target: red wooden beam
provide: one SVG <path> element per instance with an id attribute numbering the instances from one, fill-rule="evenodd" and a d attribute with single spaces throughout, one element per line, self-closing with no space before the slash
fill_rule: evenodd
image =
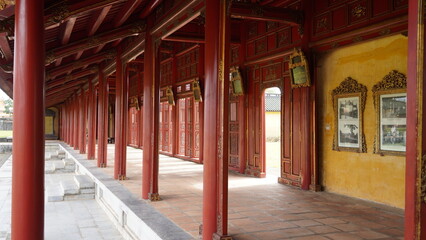
<path id="1" fill-rule="evenodd" d="M 73 18 L 69 18 L 65 23 L 61 24 L 60 37 L 62 46 L 63 45 L 68 44 L 72 32 L 76 21 L 78 19 L 75 17 L 71 17 Z"/>
<path id="2" fill-rule="evenodd" d="M 93 37 L 89 37 L 57 48 L 49 50 L 46 59 L 46 64 L 51 64 L 54 60 L 68 56 L 84 50 L 92 48 L 96 46 L 127 37 L 141 34 L 145 29 L 145 24 L 142 22 L 137 22 L 106 32 L 97 35 Z"/>
<path id="3" fill-rule="evenodd" d="M 151 0 L 145 7 L 141 14 L 140 13 L 140 18 L 146 18 L 153 10 L 154 9 L 163 1 L 161 0 Z"/>
<path id="4" fill-rule="evenodd" d="M 89 36 L 93 36 L 99 28 L 102 23 L 106 17 L 112 6 L 110 5 L 108 6 L 106 6 L 99 10 L 95 13 L 93 14 L 91 19 L 89 23 L 88 24 L 87 35 Z"/>
<path id="5" fill-rule="evenodd" d="M 142 0 L 130 0 L 125 3 L 125 4 L 120 10 L 115 17 L 113 23 L 114 21 L 114 27 L 118 27 L 122 25 L 130 16 L 139 5 L 141 4 Z"/>
<path id="6" fill-rule="evenodd" d="M 271 7 L 261 6 L 259 4 L 237 3 L 233 3 L 231 7 L 230 13 L 232 18 L 246 19 L 251 20 L 280 22 L 285 23 L 291 25 L 301 25 L 303 22 L 303 13 L 300 11 L 289 9 Z"/>
<path id="7" fill-rule="evenodd" d="M 12 51 L 9 44 L 8 40 L 5 33 L 1 33 L 0 36 L 0 46 L 2 53 L 3 56 L 7 63 L 8 62 L 13 60 L 13 58 Z"/>
<path id="8" fill-rule="evenodd" d="M 73 87 L 78 86 L 86 82 L 87 80 L 87 78 L 83 78 L 85 79 L 80 79 L 68 82 L 66 84 L 52 88 L 46 91 L 46 95 L 47 97 L 51 95 Z"/>
<path id="9" fill-rule="evenodd" d="M 77 69 L 78 69 L 90 64 L 97 63 L 106 59 L 113 59 L 115 55 L 115 50 L 108 50 L 110 51 L 105 51 L 101 53 L 94 55 L 88 57 L 72 63 L 59 67 L 49 70 L 46 75 L 46 80 L 54 79 L 56 77 Z"/>
<path id="10" fill-rule="evenodd" d="M 53 87 L 59 86 L 68 82 L 74 79 L 76 79 L 87 76 L 93 74 L 97 72 L 97 68 L 90 68 L 66 76 L 46 83 L 46 89 L 49 89 Z"/>
<path id="11" fill-rule="evenodd" d="M 56 4 L 45 12 L 45 28 L 48 29 L 58 26 L 62 22 L 66 20 L 71 17 L 79 16 L 91 11 L 104 8 L 112 5 L 118 3 L 126 1 L 127 0 L 92 0 L 80 1 L 74 4 L 70 5 L 67 3 L 70 2 L 65 0 Z"/>
<path id="12" fill-rule="evenodd" d="M 76 17 L 71 17 L 73 18 L 69 18 L 65 23 L 61 24 L 60 35 L 59 37 L 62 45 L 68 44 L 70 37 L 74 27 L 75 23 L 77 19 Z M 62 58 L 58 58 L 60 59 L 57 59 L 55 65 L 58 66 L 61 64 L 62 60 Z"/>

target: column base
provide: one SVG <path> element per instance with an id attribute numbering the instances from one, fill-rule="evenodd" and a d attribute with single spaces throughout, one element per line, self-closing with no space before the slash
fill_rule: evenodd
<path id="1" fill-rule="evenodd" d="M 100 163 L 100 166 L 98 167 L 102 168 L 106 168 L 107 166 L 107 164 L 105 163 Z"/>
<path id="2" fill-rule="evenodd" d="M 227 235 L 221 235 L 217 233 L 214 233 L 212 239 L 215 240 L 232 240 L 232 237 Z"/>
<path id="3" fill-rule="evenodd" d="M 120 181 L 125 180 L 128 178 L 124 175 L 120 175 L 119 177 L 118 175 L 118 180 Z"/>
<path id="4" fill-rule="evenodd" d="M 149 193 L 149 197 L 148 195 L 149 200 L 154 202 L 155 201 L 160 201 L 161 199 L 159 193 Z"/>

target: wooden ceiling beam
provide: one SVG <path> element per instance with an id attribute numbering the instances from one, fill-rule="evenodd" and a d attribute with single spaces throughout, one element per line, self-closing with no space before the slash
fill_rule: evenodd
<path id="1" fill-rule="evenodd" d="M 70 18 L 62 24 L 61 23 L 60 30 L 60 34 L 59 38 L 62 45 L 68 44 L 71 35 L 76 21 L 78 19 L 75 17 L 71 17 L 73 18 Z M 62 61 L 62 58 L 56 59 L 55 66 L 57 66 L 61 65 Z"/>
<path id="2" fill-rule="evenodd" d="M 92 74 L 94 74 L 98 72 L 98 68 L 90 68 L 66 76 L 61 78 L 50 81 L 46 83 L 46 89 L 51 89 L 51 88 L 65 84 L 74 79 L 76 79 L 88 76 Z"/>
<path id="3" fill-rule="evenodd" d="M 128 0 L 124 5 L 119 11 L 115 17 L 113 23 L 114 21 L 114 26 L 115 28 L 120 26 L 127 20 L 137 7 L 141 4 L 142 0 Z"/>
<path id="4" fill-rule="evenodd" d="M 60 40 L 62 45 L 68 44 L 72 32 L 76 21 L 78 19 L 75 17 L 71 17 L 73 18 L 70 18 L 62 24 L 61 23 L 60 36 Z"/>
<path id="5" fill-rule="evenodd" d="M 89 36 L 93 36 L 99 28 L 108 14 L 112 6 L 113 5 L 108 5 L 110 6 L 106 6 L 94 13 L 89 23 L 88 24 L 87 35 Z"/>
<path id="6" fill-rule="evenodd" d="M 77 41 L 57 48 L 48 50 L 46 56 L 46 64 L 49 64 L 56 60 L 56 59 L 65 57 L 79 52 L 85 50 L 123 38 L 135 35 L 139 35 L 145 31 L 145 24 L 141 22 L 138 22 L 128 25 L 106 32 Z"/>
<path id="7" fill-rule="evenodd" d="M 45 29 L 53 28 L 57 26 L 62 22 L 68 19 L 68 18 L 77 17 L 91 11 L 101 9 L 112 5 L 118 3 L 126 1 L 127 0 L 92 0 L 80 1 L 76 3 L 72 4 L 68 4 L 69 1 L 63 0 L 52 7 L 46 11 L 45 16 Z"/>
<path id="8" fill-rule="evenodd" d="M 285 23 L 294 26 L 296 25 L 299 26 L 303 24 L 303 12 L 297 10 L 273 7 L 261 6 L 257 4 L 243 3 L 233 3 L 230 10 L 230 16 L 233 18 L 253 20 L 262 21 L 268 21 Z"/>
<path id="9" fill-rule="evenodd" d="M 105 51 L 88 57 L 80 60 L 79 61 L 70 63 L 66 65 L 49 70 L 46 74 L 46 81 L 56 78 L 56 77 L 67 73 L 70 71 L 72 71 L 94 63 L 97 63 L 107 59 L 111 59 L 115 57 L 115 50 L 113 49 L 111 50 Z"/>
<path id="10" fill-rule="evenodd" d="M 12 61 L 13 60 L 13 56 L 11 48 L 9 44 L 9 42 L 7 38 L 6 34 L 2 33 L 1 35 L 0 33 L 0 46 L 2 53 L 2 58 L 5 59 L 6 62 Z"/>
<path id="11" fill-rule="evenodd" d="M 145 7 L 143 11 L 141 12 L 140 17 L 141 18 L 146 18 L 153 10 L 154 9 L 163 1 L 161 0 L 151 0 Z"/>
<path id="12" fill-rule="evenodd" d="M 46 91 L 46 95 L 47 97 L 57 93 L 59 94 L 61 92 L 67 90 L 69 90 L 74 87 L 79 86 L 87 81 L 87 78 L 81 78 L 79 79 L 67 82 L 66 84 L 55 87 L 50 89 Z"/>

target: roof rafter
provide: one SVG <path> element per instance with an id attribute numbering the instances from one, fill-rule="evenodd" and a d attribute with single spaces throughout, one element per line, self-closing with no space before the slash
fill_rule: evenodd
<path id="1" fill-rule="evenodd" d="M 139 35 L 145 31 L 145 24 L 142 22 L 138 22 L 128 25 L 106 32 L 101 33 L 97 35 L 80 40 L 54 49 L 48 50 L 46 57 L 46 64 L 49 64 L 56 60 L 56 59 L 65 57 L 74 54 L 83 50 L 86 50 L 100 45 L 106 43 L 134 35 Z"/>
<path id="2" fill-rule="evenodd" d="M 139 5 L 141 4 L 142 0 L 130 0 L 125 3 L 125 4 L 120 10 L 117 14 L 114 19 L 114 27 L 118 27 L 122 25 L 130 16 Z"/>

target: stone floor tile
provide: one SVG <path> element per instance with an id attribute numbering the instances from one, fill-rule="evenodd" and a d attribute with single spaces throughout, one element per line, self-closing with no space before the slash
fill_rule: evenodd
<path id="1" fill-rule="evenodd" d="M 347 233 L 334 233 L 330 234 L 327 234 L 324 236 L 334 240 L 362 240 L 362 238 L 353 234 Z"/>
<path id="2" fill-rule="evenodd" d="M 336 228 L 325 225 L 322 225 L 318 226 L 314 226 L 308 227 L 308 229 L 318 234 L 324 234 L 328 233 L 341 232 L 341 230 L 337 229 Z"/>

